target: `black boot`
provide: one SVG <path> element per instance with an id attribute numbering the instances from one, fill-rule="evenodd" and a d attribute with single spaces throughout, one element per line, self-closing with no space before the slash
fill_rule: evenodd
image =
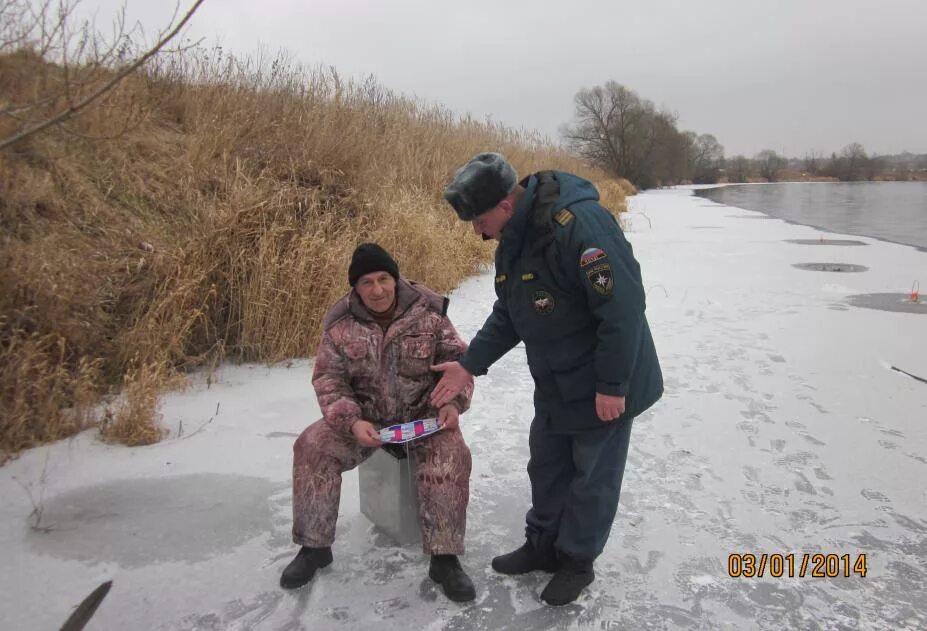
<path id="1" fill-rule="evenodd" d="M 554 572 L 557 568 L 557 561 L 553 547 L 546 547 L 538 550 L 528 538 L 525 543 L 515 551 L 493 558 L 491 567 L 497 572 L 510 575 L 518 575 L 537 570 L 542 570 L 548 572 Z"/>
<path id="2" fill-rule="evenodd" d="M 560 554 L 560 565 L 555 574 L 541 594 L 541 598 L 548 604 L 557 606 L 565 605 L 574 601 L 585 587 L 594 581 L 593 562 L 574 559 L 568 556 Z"/>
<path id="3" fill-rule="evenodd" d="M 446 596 L 451 600 L 457 602 L 465 602 L 474 600 L 476 596 L 474 586 L 471 580 L 462 568 L 456 555 L 432 555 L 429 570 L 429 577 L 441 586 Z"/>
<path id="4" fill-rule="evenodd" d="M 324 568 L 331 564 L 333 559 L 330 547 L 322 548 L 311 548 L 303 546 L 297 555 L 284 570 L 280 579 L 280 584 L 283 588 L 292 589 L 300 587 L 308 583 L 313 577 L 318 569 Z"/>

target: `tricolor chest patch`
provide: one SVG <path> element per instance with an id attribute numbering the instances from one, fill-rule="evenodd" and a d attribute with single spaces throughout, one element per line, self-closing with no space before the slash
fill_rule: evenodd
<path id="1" fill-rule="evenodd" d="M 580 265 L 583 267 L 590 265 L 602 259 L 607 258 L 607 254 L 602 250 L 598 248 L 588 248 L 581 254 Z"/>
<path id="2" fill-rule="evenodd" d="M 602 296 L 608 296 L 612 295 L 614 288 L 614 279 L 613 274 L 607 254 L 599 248 L 592 247 L 585 250 L 582 254 L 580 260 L 580 266 L 590 285 L 595 292 Z"/>

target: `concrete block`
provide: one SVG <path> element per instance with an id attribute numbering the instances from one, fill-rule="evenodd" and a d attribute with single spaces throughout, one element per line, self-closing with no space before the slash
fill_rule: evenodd
<path id="1" fill-rule="evenodd" d="M 383 449 L 377 449 L 375 454 L 359 466 L 359 488 L 360 510 L 376 527 L 400 545 L 411 545 L 419 542 L 421 538 L 418 516 L 419 512 L 416 482 L 409 457 L 398 458 Z"/>

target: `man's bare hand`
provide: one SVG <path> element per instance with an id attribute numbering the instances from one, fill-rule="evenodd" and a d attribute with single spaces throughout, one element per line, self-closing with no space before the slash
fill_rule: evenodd
<path id="1" fill-rule="evenodd" d="M 595 402 L 597 415 L 602 422 L 610 422 L 618 418 L 625 410 L 625 397 L 608 395 L 597 393 Z"/>
<path id="2" fill-rule="evenodd" d="M 473 377 L 460 363 L 456 362 L 446 362 L 431 366 L 431 370 L 443 373 L 443 374 L 431 395 L 431 401 L 434 406 L 440 409 L 447 404 L 462 391 L 465 387 L 473 382 Z"/>
<path id="3" fill-rule="evenodd" d="M 441 407 L 438 413 L 438 424 L 445 430 L 451 430 L 459 428 L 459 413 L 457 409 L 454 405 L 449 404 Z"/>
<path id="4" fill-rule="evenodd" d="M 360 420 L 353 423 L 351 427 L 351 432 L 360 444 L 363 446 L 372 448 L 381 446 L 383 444 L 379 437 L 379 433 L 373 424 L 368 421 Z"/>

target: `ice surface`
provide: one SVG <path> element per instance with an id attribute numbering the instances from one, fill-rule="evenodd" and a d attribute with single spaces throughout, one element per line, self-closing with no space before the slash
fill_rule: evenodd
<path id="1" fill-rule="evenodd" d="M 0 628 L 14 630 L 57 629 L 77 603 L 107 578 L 115 581 L 88 629 L 702 629 L 927 629 L 927 386 L 892 369 L 927 377 L 927 314 L 866 308 L 865 296 L 906 293 L 915 279 L 927 280 L 927 252 L 871 239 L 867 246 L 813 249 L 786 240 L 844 237 L 776 220 L 745 221 L 739 217 L 760 215 L 695 199 L 683 189 L 645 193 L 631 200 L 629 235 L 643 270 L 650 320 L 667 383 L 664 399 L 635 423 L 619 511 L 608 546 L 596 565 L 597 579 L 573 606 L 548 608 L 537 597 L 548 576 L 500 577 L 489 568 L 490 557 L 520 545 L 530 493 L 525 469 L 532 394 L 522 346 L 515 349 L 478 380 L 472 408 L 460 421 L 474 457 L 465 564 L 476 584 L 478 599 L 468 606 L 448 602 L 427 577 L 427 559 L 417 547 L 394 547 L 359 512 L 357 473 L 345 474 L 334 562 L 309 587 L 285 593 L 276 582 L 296 549 L 289 539 L 291 442 L 319 413 L 310 382 L 311 361 L 296 361 L 289 367 L 225 366 L 218 382 L 167 396 L 162 411 L 173 436 L 158 445 L 134 449 L 100 444 L 91 433 L 27 452 L 0 470 Z M 729 578 L 729 553 L 805 553 L 868 554 L 868 575 L 833 578 Z M 467 340 L 478 329 L 493 303 L 492 275 L 468 279 L 452 296 L 450 314 Z M 841 275 L 797 270 L 792 264 L 810 261 L 866 265 L 867 272 Z M 40 521 L 30 517 L 34 502 L 43 508 Z"/>

